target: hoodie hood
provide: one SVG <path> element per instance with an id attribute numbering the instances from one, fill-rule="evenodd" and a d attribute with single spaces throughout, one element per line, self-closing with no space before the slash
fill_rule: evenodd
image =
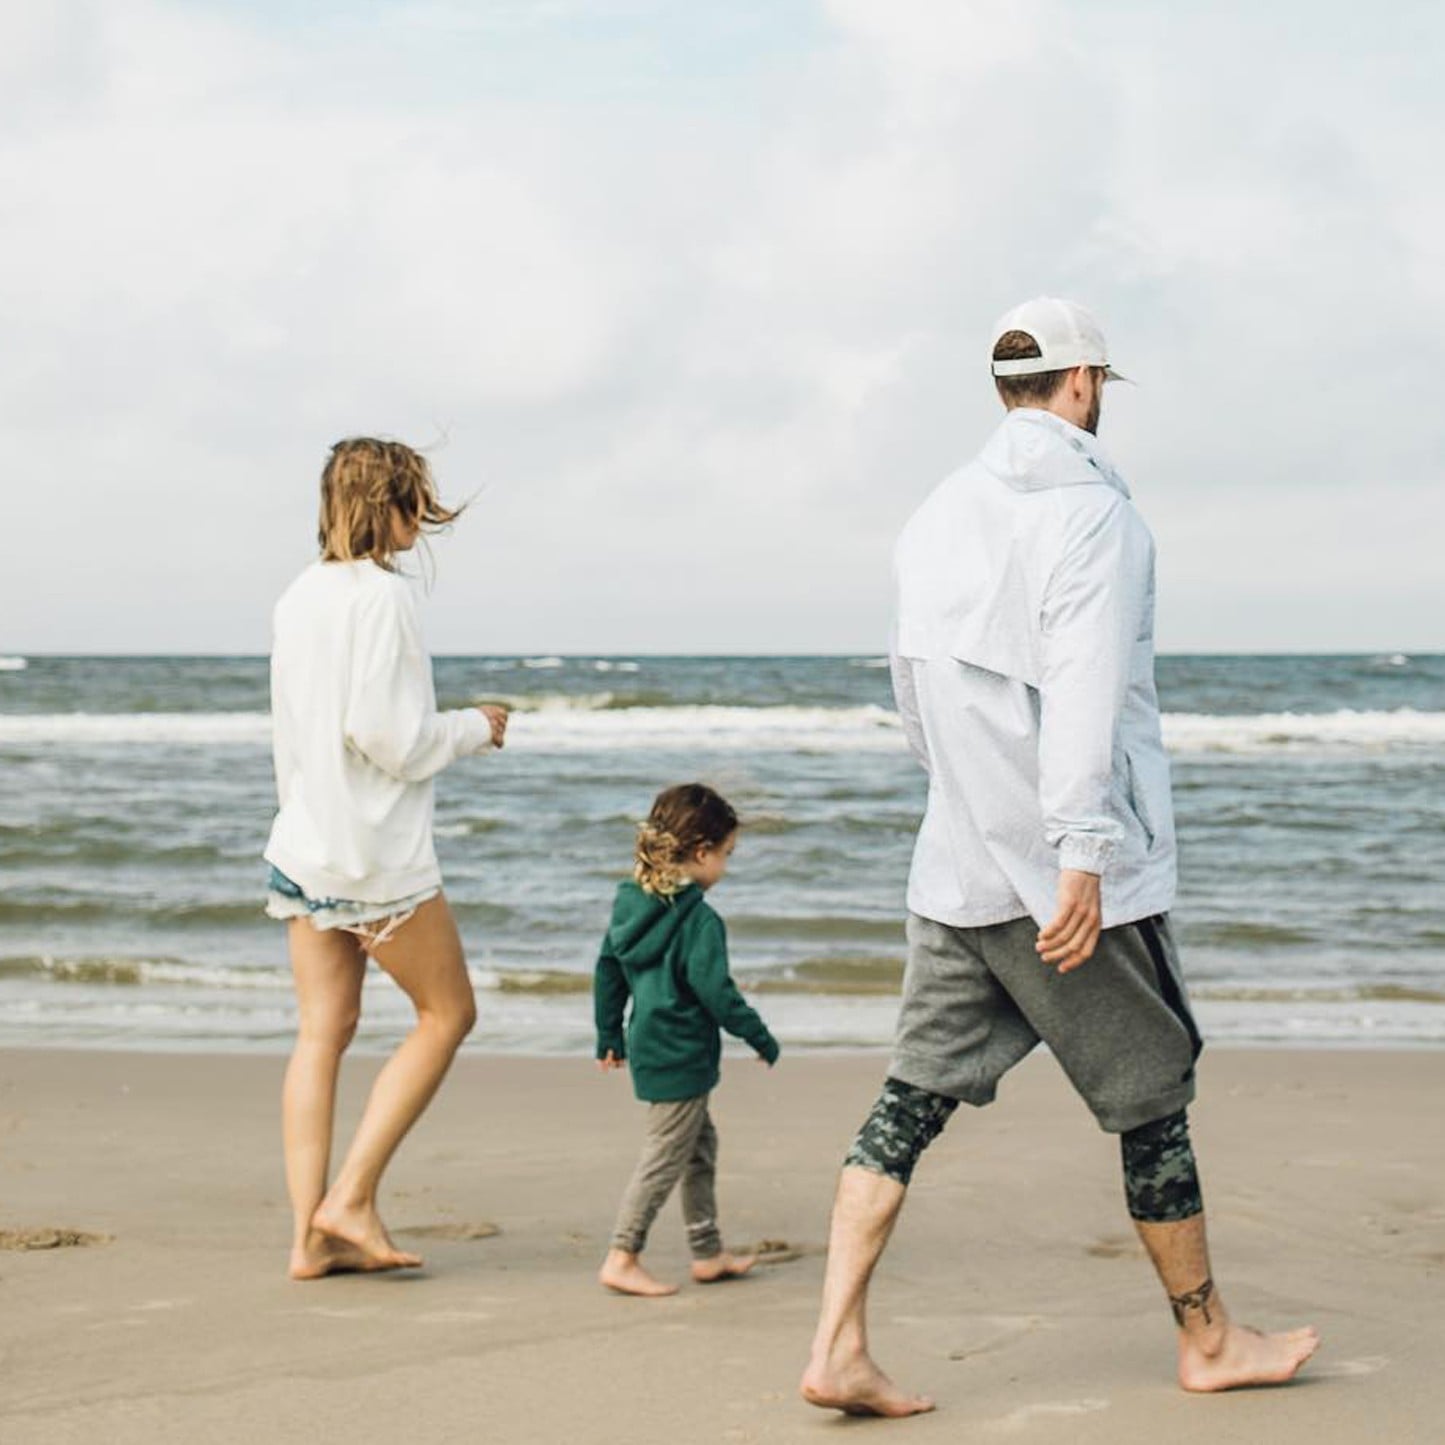
<path id="1" fill-rule="evenodd" d="M 689 885 L 668 899 L 645 892 L 635 881 L 628 880 L 619 885 L 615 899 L 612 920 L 608 930 L 608 943 L 615 957 L 624 964 L 633 968 L 648 968 L 660 962 L 684 921 L 702 900 L 703 890 L 695 884 Z"/>
<path id="2" fill-rule="evenodd" d="M 1017 491 L 1033 492 L 1058 487 L 1104 482 L 1127 498 L 1130 494 L 1128 486 L 1094 436 L 1051 412 L 1033 408 L 1018 408 L 1009 412 L 983 449 L 979 459 L 983 466 L 1002 482 Z"/>

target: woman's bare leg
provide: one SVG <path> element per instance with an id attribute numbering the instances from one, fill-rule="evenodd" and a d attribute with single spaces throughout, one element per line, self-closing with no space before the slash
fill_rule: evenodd
<path id="1" fill-rule="evenodd" d="M 455 921 L 444 896 L 427 901 L 387 942 L 372 948 L 372 954 L 412 1000 L 417 1012 L 417 1024 L 378 1075 L 348 1154 L 312 1219 L 318 1230 L 359 1250 L 374 1267 L 404 1267 L 421 1264 L 420 1257 L 397 1249 L 389 1238 L 375 1205 L 380 1178 L 399 1144 L 435 1094 L 459 1046 L 476 1022 L 476 1006 Z"/>
<path id="2" fill-rule="evenodd" d="M 282 1087 L 283 1143 L 288 1190 L 293 1210 L 293 1239 L 288 1273 L 295 1279 L 314 1279 L 338 1269 L 360 1267 L 362 1260 L 311 1228 L 312 1217 L 325 1192 L 329 1166 L 336 1086 L 341 1057 L 353 1037 L 359 1012 L 366 957 L 354 937 L 342 932 L 317 930 L 308 919 L 295 919 L 288 924 L 288 939 L 299 1011 L 298 1034 Z"/>

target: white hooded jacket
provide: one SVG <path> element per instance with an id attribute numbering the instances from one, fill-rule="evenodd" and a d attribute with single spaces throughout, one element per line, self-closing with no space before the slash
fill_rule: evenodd
<path id="1" fill-rule="evenodd" d="M 1056 912 L 1058 872 L 1063 868 L 1099 873 L 1105 928 L 1168 911 L 1173 901 L 1177 874 L 1168 760 L 1162 744 L 1153 672 L 1154 544 L 1124 482 L 1092 435 L 1045 411 L 1022 408 L 1010 412 L 976 459 L 938 486 L 906 524 L 895 551 L 896 627 L 892 650 L 894 689 L 909 744 L 929 774 L 927 806 L 915 847 L 908 894 L 909 911 L 953 926 L 985 926 L 1029 915 L 1043 924 Z"/>

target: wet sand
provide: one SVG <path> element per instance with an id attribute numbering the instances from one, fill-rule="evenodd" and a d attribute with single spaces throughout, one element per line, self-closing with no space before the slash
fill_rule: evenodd
<path id="1" fill-rule="evenodd" d="M 768 1239 L 789 1248 L 746 1280 L 646 1302 L 607 1295 L 593 1281 L 643 1124 L 624 1077 L 597 1075 L 586 1060 L 464 1059 L 397 1159 L 383 1203 L 390 1224 L 429 1260 L 423 1273 L 291 1283 L 283 1276 L 289 1225 L 279 1156 L 277 1101 L 284 1059 L 16 1051 L 0 1059 L 0 1441 L 27 1442 L 307 1441 L 698 1442 L 824 1441 L 861 1427 L 873 1438 L 1063 1442 L 1438 1442 L 1445 1418 L 1445 1177 L 1440 1119 L 1445 1053 L 1214 1051 L 1206 1053 L 1194 1119 L 1219 1281 L 1236 1316 L 1265 1328 L 1316 1322 L 1326 1345 L 1295 1386 L 1219 1397 L 1187 1397 L 1173 1386 L 1171 1321 L 1123 1213 L 1114 1140 L 1098 1132 L 1048 1057 L 1019 1068 L 989 1111 L 962 1111 L 926 1158 L 874 1290 L 874 1351 L 902 1385 L 935 1395 L 939 1413 L 902 1424 L 851 1422 L 809 1409 L 794 1393 L 814 1320 L 828 1205 L 837 1164 L 882 1075 L 881 1057 L 785 1058 L 773 1072 L 730 1059 L 714 1106 L 722 1141 L 719 1200 L 730 1245 Z M 658 1275 L 684 1281 L 687 1261 L 675 1202 L 660 1218 L 647 1259 Z M 356 1059 L 343 1075 L 342 1121 L 352 1122 L 378 1060 Z"/>

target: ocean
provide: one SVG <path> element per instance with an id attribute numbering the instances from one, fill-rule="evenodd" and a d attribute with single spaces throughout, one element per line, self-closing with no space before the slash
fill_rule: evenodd
<path id="1" fill-rule="evenodd" d="M 727 922 L 735 973 L 788 1049 L 883 1049 L 892 1028 L 902 964 L 905 878 L 925 788 L 893 714 L 886 666 L 880 657 L 536 657 L 438 658 L 435 673 L 442 706 L 504 700 L 517 709 L 504 753 L 460 762 L 438 779 L 437 845 L 479 994 L 481 1018 L 467 1050 L 587 1056 L 591 1050 L 590 971 L 616 881 L 628 872 L 634 825 L 662 785 L 701 777 L 723 790 L 745 818 L 731 872 L 712 897 Z M 294 1020 L 282 926 L 264 918 L 262 849 L 274 806 L 263 657 L 0 657 L 0 1045 L 283 1052 Z M 1159 677 L 1181 844 L 1181 892 L 1173 915 L 1205 1038 L 1233 1044 L 1429 1047 L 1445 1046 L 1445 656 L 1163 657 Z M 406 1000 L 373 968 L 357 1048 L 388 1049 L 410 1024 Z"/>

